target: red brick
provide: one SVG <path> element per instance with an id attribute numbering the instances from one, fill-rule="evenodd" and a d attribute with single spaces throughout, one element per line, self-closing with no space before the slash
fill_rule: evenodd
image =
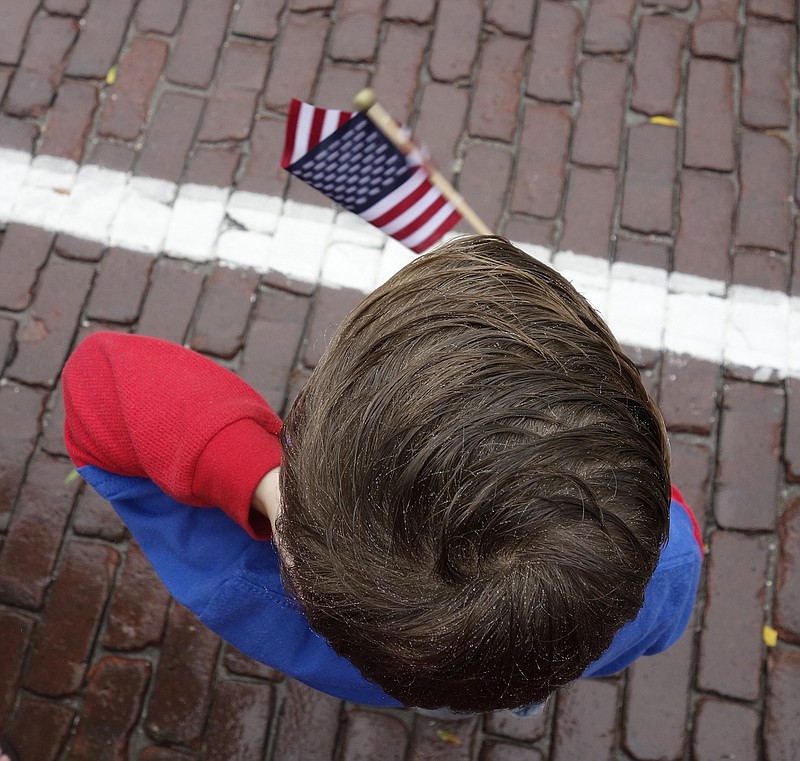
<path id="1" fill-rule="evenodd" d="M 438 83 L 432 82 L 425 87 L 414 132 L 416 144 L 425 146 L 430 154 L 432 162 L 446 178 L 452 179 L 454 162 L 458 152 L 458 146 L 468 105 L 468 93 L 464 90 Z"/>
<path id="2" fill-rule="evenodd" d="M 687 355 L 678 355 L 668 352 L 664 358 L 664 369 L 659 399 L 661 409 L 669 430 L 694 433 L 704 435 L 710 434 L 716 415 L 720 372 L 717 364 L 694 358 Z"/>
<path id="3" fill-rule="evenodd" d="M 288 680 L 287 685 L 287 692 L 273 756 L 282 761 L 306 761 L 310 759 L 323 759 L 332 758 L 338 732 L 342 701 L 312 689 L 294 680 Z"/>
<path id="4" fill-rule="evenodd" d="M 268 40 L 274 39 L 278 35 L 280 17 L 284 4 L 284 0 L 243 0 L 240 4 L 240 8 L 236 16 L 233 26 L 233 31 L 240 35 Z"/>
<path id="5" fill-rule="evenodd" d="M 713 279 L 724 281 L 728 279 L 730 268 L 730 253 L 731 233 L 735 203 L 735 188 L 727 177 L 684 170 L 680 180 L 680 198 L 679 225 L 674 254 L 674 269 L 678 271 Z"/>
<path id="6" fill-rule="evenodd" d="M 41 117 L 50 106 L 63 70 L 65 57 L 75 38 L 77 32 L 74 20 L 44 15 L 36 18 L 33 23 L 25 45 L 25 50 L 18 69 L 5 98 L 4 110 L 10 114 L 23 117 Z"/>
<path id="7" fill-rule="evenodd" d="M 399 123 L 407 123 L 410 119 L 419 81 L 420 72 L 429 40 L 429 33 L 425 29 L 391 23 L 388 27 L 379 51 L 376 73 L 373 78 L 372 85 L 376 92 L 380 94 L 380 102 Z"/>
<path id="8" fill-rule="evenodd" d="M 320 108 L 347 108 L 355 94 L 367 86 L 369 74 L 366 70 L 354 66 L 338 65 L 327 60 L 324 64 L 315 92 L 314 103 Z"/>
<path id="9" fill-rule="evenodd" d="M 11 351 L 14 344 L 17 324 L 15 320 L 4 318 L 0 318 L 0 373 L 11 358 Z"/>
<path id="10" fill-rule="evenodd" d="M 35 759 L 35 761 L 55 761 L 60 758 L 67 741 L 75 713 L 67 707 L 23 695 L 14 720 L 5 732 L 18 752 L 21 759 Z"/>
<path id="11" fill-rule="evenodd" d="M 344 0 L 341 4 L 332 33 L 328 54 L 332 59 L 353 62 L 370 62 L 374 61 L 382 13 L 383 0 Z"/>
<path id="12" fill-rule="evenodd" d="M 70 80 L 65 80 L 59 87 L 55 103 L 49 117 L 48 123 L 40 149 L 40 153 L 59 156 L 79 163 L 82 159 L 86 140 L 91 130 L 95 111 L 98 103 L 98 89 L 95 84 Z"/>
<path id="13" fill-rule="evenodd" d="M 347 713 L 344 725 L 344 737 L 341 761 L 366 761 L 379 758 L 383 761 L 403 761 L 408 741 L 408 731 L 404 724 L 396 718 L 385 714 L 363 710 L 352 710 Z"/>
<path id="14" fill-rule="evenodd" d="M 669 249 L 666 244 L 651 240 L 643 240 L 635 239 L 624 236 L 618 236 L 616 244 L 615 261 L 625 262 L 663 269 L 669 269 L 670 255 Z"/>
<path id="15" fill-rule="evenodd" d="M 692 52 L 696 55 L 701 56 L 716 57 L 732 61 L 737 58 L 739 51 L 739 31 L 738 12 L 739 4 L 738 0 L 700 0 L 700 10 L 693 26 L 692 45 Z"/>
<path id="16" fill-rule="evenodd" d="M 792 44 L 792 30 L 785 24 L 764 22 L 757 19 L 749 19 L 744 31 L 744 44 L 742 65 L 741 119 L 743 124 L 756 129 L 779 128 L 788 127 L 790 122 L 790 61 Z"/>
<path id="17" fill-rule="evenodd" d="M 472 718 L 453 720 L 434 720 L 418 715 L 415 720 L 408 761 L 468 761 L 474 758 L 474 753 L 476 742 L 477 718 Z M 455 740 L 442 739 L 441 733 L 447 733 L 454 736 Z"/>
<path id="18" fill-rule="evenodd" d="M 748 0 L 746 13 L 782 21 L 793 21 L 795 17 L 795 4 L 789 0 Z"/>
<path id="19" fill-rule="evenodd" d="M 644 233 L 671 234 L 673 220 L 673 196 L 676 173 L 677 130 L 671 127 L 643 124 L 632 127 L 629 132 L 627 164 L 621 218 L 622 225 L 629 229 Z"/>
<path id="20" fill-rule="evenodd" d="M 143 33 L 152 32 L 168 35 L 173 35 L 177 29 L 184 9 L 184 0 L 140 0 L 136 15 L 136 25 L 138 30 Z"/>
<path id="21" fill-rule="evenodd" d="M 780 466 L 779 458 L 784 408 L 783 394 L 779 388 L 748 383 L 730 382 L 725 385 L 716 482 L 715 511 L 718 523 L 721 527 L 748 530 L 774 530 L 776 523 L 776 495 Z"/>
<path id="22" fill-rule="evenodd" d="M 543 220 L 523 215 L 512 215 L 506 221 L 503 232 L 506 237 L 513 241 L 532 243 L 549 249 L 552 244 L 554 223 L 550 220 Z"/>
<path id="23" fill-rule="evenodd" d="M 333 7 L 335 3 L 335 0 L 290 0 L 290 7 L 292 10 L 303 11 L 327 10 Z"/>
<path id="24" fill-rule="evenodd" d="M 115 593 L 102 643 L 111 650 L 139 650 L 151 644 L 158 644 L 163 634 L 170 597 L 169 593 L 163 585 L 138 546 L 131 542 L 128 552 L 123 573 Z"/>
<path id="25" fill-rule="evenodd" d="M 137 761 L 190 761 L 196 757 L 166 748 L 154 746 L 149 746 L 141 751 L 137 757 Z"/>
<path id="26" fill-rule="evenodd" d="M 199 746 L 202 738 L 211 696 L 210 691 L 220 643 L 218 637 L 203 626 L 193 614 L 176 603 L 170 612 L 167 632 L 162 646 L 159 664 L 152 693 L 145 727 L 149 736 L 161 743 L 179 743 L 193 748 Z"/>
<path id="27" fill-rule="evenodd" d="M 77 260 L 97 262 L 101 259 L 104 248 L 102 243 L 94 241 L 90 241 L 75 237 L 61 232 L 55 239 L 54 248 L 55 253 L 64 258 Z"/>
<path id="28" fill-rule="evenodd" d="M 88 5 L 89 0 L 45 0 L 44 7 L 51 13 L 57 15 L 65 15 L 79 17 L 83 15 Z"/>
<path id="29" fill-rule="evenodd" d="M 0 616 L 0 640 L 3 644 L 3 657 L 0 661 L 0 725 L 7 726 L 12 712 L 23 668 L 24 661 L 34 624 L 33 620 L 16 612 L 8 611 L 1 611 Z"/>
<path id="30" fill-rule="evenodd" d="M 152 257 L 124 249 L 111 249 L 105 255 L 99 267 L 99 275 L 95 283 L 86 311 L 87 316 L 91 319 L 102 320 L 119 323 L 133 323 L 138 316 L 148 283 L 153 263 Z"/>
<path id="31" fill-rule="evenodd" d="M 21 56 L 31 20 L 39 6 L 39 0 L 17 0 L 16 2 L 0 6 L 0 63 L 17 64 Z"/>
<path id="32" fill-rule="evenodd" d="M 517 35 L 527 38 L 531 36 L 533 18 L 536 5 L 535 0 L 490 0 L 486 13 L 486 22 L 493 25 L 506 34 Z"/>
<path id="33" fill-rule="evenodd" d="M 119 554 L 110 547 L 73 539 L 67 548 L 61 569 L 50 594 L 43 623 L 36 637 L 33 656 L 30 662 L 25 679 L 25 686 L 37 693 L 56 697 L 75 693 L 82 684 L 95 636 L 119 560 Z"/>
<path id="34" fill-rule="evenodd" d="M 790 270 L 789 256 L 770 251 L 754 249 L 736 250 L 733 259 L 733 267 L 731 277 L 732 283 L 770 290 L 786 291 L 789 282 Z"/>
<path id="35" fill-rule="evenodd" d="M 503 743 L 488 742 L 484 744 L 481 752 L 480 761 L 544 761 L 544 757 L 540 751 L 536 749 Z"/>
<path id="36" fill-rule="evenodd" d="M 272 687 L 268 685 L 233 682 L 223 682 L 216 687 L 213 708 L 206 737 L 206 757 L 220 761 L 263 761 L 269 726 L 268 717 L 272 714 L 274 701 Z"/>
<path id="37" fill-rule="evenodd" d="M 284 25 L 273 61 L 265 95 L 265 103 L 268 108 L 286 113 L 292 98 L 309 101 L 321 59 L 328 27 L 328 20 L 312 15 L 290 14 Z"/>
<path id="38" fill-rule="evenodd" d="M 277 196 L 282 196 L 286 180 L 286 172 L 280 168 L 280 160 L 285 134 L 285 125 L 282 121 L 269 117 L 264 117 L 254 122 L 250 143 L 250 153 L 243 173 L 237 183 L 237 189 Z"/>
<path id="39" fill-rule="evenodd" d="M 552 218 L 558 215 L 560 207 L 565 174 L 565 167 L 570 131 L 570 115 L 567 109 L 557 106 L 532 103 L 526 105 L 523 123 L 523 132 L 517 159 L 517 174 L 511 202 L 511 210 Z"/>
<path id="40" fill-rule="evenodd" d="M 85 488 L 79 498 L 72 522 L 72 530 L 80 536 L 93 537 L 115 542 L 121 541 L 126 536 L 126 529 L 114 509 L 91 488 Z"/>
<path id="41" fill-rule="evenodd" d="M 711 481 L 713 461 L 712 451 L 707 442 L 682 435 L 671 434 L 670 438 L 671 446 L 671 471 L 673 482 L 681 491 L 699 523 L 701 530 L 705 529 L 709 486 Z"/>
<path id="42" fill-rule="evenodd" d="M 730 172 L 735 167 L 734 126 L 734 76 L 733 67 L 722 62 L 692 59 L 689 66 L 686 101 L 685 153 L 684 162 L 687 166 Z"/>
<path id="43" fill-rule="evenodd" d="M 310 318 L 308 322 L 302 350 L 302 360 L 305 367 L 314 368 L 319 361 L 334 330 L 340 323 L 364 298 L 364 294 L 357 290 L 345 288 L 338 289 L 323 287 L 317 290 L 315 294 Z"/>
<path id="44" fill-rule="evenodd" d="M 80 35 L 70 57 L 66 73 L 71 76 L 104 79 L 117 58 L 126 32 L 135 0 L 94 0 L 84 17 Z"/>
<path id="45" fill-rule="evenodd" d="M 759 695 L 764 646 L 762 640 L 763 606 L 768 559 L 768 542 L 766 538 L 725 531 L 716 531 L 711 535 L 706 592 L 706 603 L 701 637 L 697 680 L 698 688 L 745 700 L 756 700 Z"/>
<path id="46" fill-rule="evenodd" d="M 284 406 L 286 390 L 303 332 L 310 301 L 306 298 L 275 289 L 269 289 L 260 293 L 256 318 L 250 328 L 239 374 L 258 391 L 276 411 L 280 412 Z"/>
<path id="47" fill-rule="evenodd" d="M 259 280 L 258 274 L 250 270 L 242 270 L 219 267 L 215 267 L 206 284 L 198 311 L 190 344 L 193 349 L 225 358 L 230 359 L 242 348 L 250 314 Z"/>
<path id="48" fill-rule="evenodd" d="M 0 66 L 0 101 L 4 97 L 7 87 L 9 81 L 12 74 L 15 70 L 10 67 Z"/>
<path id="49" fill-rule="evenodd" d="M 157 109 L 153 118 L 135 169 L 135 174 L 163 179 L 174 182 L 179 182 L 193 140 L 197 125 L 204 107 L 204 99 L 180 92 L 165 92 L 160 98 Z"/>
<path id="50" fill-rule="evenodd" d="M 191 153 L 186 170 L 185 182 L 227 188 L 233 185 L 241 156 L 241 152 L 234 148 L 222 148 L 198 147 Z"/>
<path id="51" fill-rule="evenodd" d="M 19 119 L 0 114 L 0 139 L 2 147 L 22 151 L 31 154 L 34 149 L 34 144 L 39 135 L 39 129 L 37 125 L 33 123 L 23 121 Z"/>
<path id="52" fill-rule="evenodd" d="M 172 51 L 166 71 L 166 78 L 174 83 L 192 87 L 206 88 L 211 81 L 219 52 L 227 29 L 234 0 L 192 0 L 187 7 L 181 23 L 177 42 Z"/>
<path id="53" fill-rule="evenodd" d="M 484 720 L 484 730 L 489 733 L 506 737 L 528 743 L 532 743 L 544 736 L 548 727 L 548 712 L 547 708 L 539 716 L 519 717 L 508 711 L 503 711 L 486 714 Z"/>
<path id="54" fill-rule="evenodd" d="M 91 266 L 81 263 L 57 259 L 46 268 L 41 278 L 38 290 L 31 309 L 18 334 L 18 353 L 8 372 L 15 378 L 24 382 L 52 387 L 66 358 L 74 331 L 93 273 Z"/>
<path id="55" fill-rule="evenodd" d="M 571 154 L 573 162 L 587 165 L 614 168 L 618 167 L 621 138 L 625 112 L 625 102 L 627 95 L 627 67 L 625 63 L 611 60 L 587 58 L 581 65 L 580 74 L 581 105 L 576 121 Z"/>
<path id="56" fill-rule="evenodd" d="M 567 195 L 564 213 L 564 224 L 559 249 L 608 258 L 616 197 L 616 173 L 601 170 L 572 167 L 567 187 Z"/>
<path id="57" fill-rule="evenodd" d="M 203 285 L 203 276 L 185 263 L 167 259 L 159 259 L 153 269 L 150 286 L 143 305 L 136 332 L 145 335 L 153 336 L 179 343 L 183 343 Z"/>
<path id="58" fill-rule="evenodd" d="M 66 480 L 73 467 L 70 462 L 40 453 L 33 459 L 20 493 L 20 500 L 8 533 L 0 560 L 0 597 L 7 602 L 31 608 L 39 608 L 42 604 L 62 541 L 62 537 L 80 482 L 79 478 L 68 484 Z"/>
<path id="59" fill-rule="evenodd" d="M 655 656 L 639 659 L 632 667 L 628 675 L 624 729 L 624 744 L 629 753 L 637 759 L 677 759 L 683 757 L 686 730 L 685 726 L 689 697 L 689 689 L 692 676 L 692 644 L 694 633 L 691 624 L 677 643 L 668 650 Z"/>
<path id="60" fill-rule="evenodd" d="M 633 72 L 633 88 L 631 108 L 652 115 L 674 115 L 681 82 L 681 60 L 688 30 L 688 22 L 679 18 L 657 15 L 659 16 L 643 16 L 639 28 L 637 50 Z"/>
<path id="61" fill-rule="evenodd" d="M 589 53 L 626 53 L 631 47 L 633 38 L 632 19 L 636 0 L 596 0 L 590 4 L 583 39 L 583 51 Z"/>
<path id="62" fill-rule="evenodd" d="M 469 121 L 469 133 L 478 137 L 495 138 L 509 142 L 513 139 L 518 127 L 517 114 L 519 99 L 519 86 L 524 68 L 526 46 L 523 41 L 493 37 L 489 37 L 482 46 L 477 79 L 473 92 Z"/>
<path id="63" fill-rule="evenodd" d="M 149 661 L 138 659 L 126 659 L 111 656 L 103 658 L 90 669 L 88 687 L 81 714 L 72 742 L 70 758 L 76 761 L 95 761 L 100 758 L 124 761 L 128 760 L 128 747 L 132 732 L 138 720 L 145 691 L 150 678 L 151 666 Z"/>
<path id="64" fill-rule="evenodd" d="M 0 248 L 0 307 L 14 311 L 24 310 L 30 305 L 41 269 L 47 260 L 54 237 L 52 232 L 29 226 L 11 223 L 7 229 Z"/>
<path id="65" fill-rule="evenodd" d="M 604 761 L 611 757 L 616 735 L 615 720 L 618 695 L 618 686 L 612 683 L 588 680 L 577 682 L 559 693 L 557 701 L 557 711 L 554 729 L 554 751 L 552 755 L 553 761 L 571 761 L 577 758 L 587 761 Z"/>
<path id="66" fill-rule="evenodd" d="M 93 164 L 106 168 L 124 172 L 129 172 L 133 166 L 137 155 L 134 149 L 128 146 L 109 142 L 109 141 L 98 139 L 95 143 L 93 140 L 88 161 Z"/>
<path id="67" fill-rule="evenodd" d="M 12 509 L 18 489 L 23 479 L 28 460 L 33 450 L 38 433 L 40 418 L 43 412 L 45 397 L 38 391 L 22 386 L 9 384 L 0 386 L 0 528 L 5 529 Z"/>
<path id="68" fill-rule="evenodd" d="M 494 145 L 483 143 L 472 143 L 466 150 L 458 185 L 459 191 L 482 220 L 492 230 L 497 230 L 501 216 L 505 194 L 513 169 L 513 155 L 508 151 Z M 464 230 L 473 231 L 466 222 L 462 222 Z"/>
<path id="69" fill-rule="evenodd" d="M 794 761 L 800 751 L 800 724 L 797 720 L 800 709 L 798 702 L 800 695 L 796 687 L 800 682 L 800 653 L 779 647 L 770 652 L 768 664 L 766 711 L 764 731 L 766 750 L 765 757 L 771 761 Z"/>
<path id="70" fill-rule="evenodd" d="M 569 103 L 574 99 L 573 84 L 575 70 L 575 60 L 577 43 L 581 25 L 581 15 L 572 5 L 543 0 L 539 3 L 532 45 L 533 50 L 526 90 L 527 94 L 542 100 Z"/>
<path id="71" fill-rule="evenodd" d="M 795 482 L 800 480 L 800 379 L 791 378 L 786 380 L 787 404 L 787 410 L 783 458 L 786 465 L 785 474 L 787 480 Z"/>
<path id="72" fill-rule="evenodd" d="M 782 515 L 779 526 L 779 551 L 777 567 L 777 581 L 774 613 L 774 621 L 782 639 L 795 643 L 800 645 L 800 499 L 794 499 Z"/>
<path id="73" fill-rule="evenodd" d="M 284 675 L 275 669 L 252 659 L 246 656 L 231 645 L 227 643 L 224 659 L 224 663 L 227 670 L 233 674 L 261 679 L 268 679 L 271 681 L 279 682 L 284 679 Z"/>
<path id="74" fill-rule="evenodd" d="M 389 19 L 407 21 L 411 21 L 422 24 L 430 22 L 433 15 L 434 5 L 428 0 L 389 0 L 386 16 Z"/>
<path id="75" fill-rule="evenodd" d="M 261 45 L 234 41 L 228 44 L 223 53 L 215 91 L 207 106 L 198 140 L 213 142 L 243 140 L 249 135 L 258 100 L 266 75 L 269 59 L 270 49 Z"/>
<path id="76" fill-rule="evenodd" d="M 761 758 L 759 750 L 759 728 L 760 718 L 758 712 L 751 707 L 725 701 L 705 698 L 699 702 L 696 714 L 693 741 L 693 758 L 697 761 L 715 761 L 726 758 L 734 758 L 738 761 L 756 761 Z"/>
<path id="77" fill-rule="evenodd" d="M 483 10 L 482 4 L 476 0 L 440 0 L 428 65 L 432 79 L 449 82 L 469 77 L 472 70 L 480 39 Z"/>
<path id="78" fill-rule="evenodd" d="M 138 137 L 146 122 L 154 89 L 161 76 L 169 50 L 168 44 L 160 40 L 138 36 L 133 39 L 129 49 L 119 64 L 116 81 L 108 93 L 98 128 L 99 135 L 129 140 L 133 140 Z"/>

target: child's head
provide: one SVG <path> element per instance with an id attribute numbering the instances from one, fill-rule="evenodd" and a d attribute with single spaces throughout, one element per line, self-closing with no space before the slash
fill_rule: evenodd
<path id="1" fill-rule="evenodd" d="M 560 275 L 498 237 L 459 238 L 414 261 L 366 299 L 340 326 L 329 348 L 288 415 L 284 429 L 283 510 L 278 524 L 281 544 L 293 562 L 287 574 L 312 625 L 369 678 L 406 705 L 477 712 L 530 704 L 579 676 L 609 645 L 614 633 L 638 612 L 668 530 L 668 446 L 662 420 L 634 368 L 597 314 Z"/>

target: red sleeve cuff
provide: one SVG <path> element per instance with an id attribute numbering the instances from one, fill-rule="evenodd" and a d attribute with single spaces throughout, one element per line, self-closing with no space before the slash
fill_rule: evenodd
<path id="1" fill-rule="evenodd" d="M 198 460 L 192 483 L 192 490 L 197 499 L 206 505 L 219 507 L 256 539 L 267 540 L 272 538 L 272 528 L 266 516 L 251 508 L 251 500 L 256 487 L 266 473 L 280 465 L 281 451 L 279 439 L 252 420 L 242 419 L 225 427 L 210 440 Z"/>

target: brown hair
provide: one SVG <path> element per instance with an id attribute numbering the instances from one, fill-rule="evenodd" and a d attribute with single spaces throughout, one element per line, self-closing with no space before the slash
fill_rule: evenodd
<path id="1" fill-rule="evenodd" d="M 414 261 L 372 294 L 340 326 L 322 360 L 291 409 L 283 429 L 282 514 L 277 524 L 281 547 L 293 561 L 284 571 L 313 627 L 366 676 L 406 705 L 476 712 L 515 707 L 542 700 L 555 689 L 577 678 L 609 645 L 614 634 L 638 612 L 668 530 L 668 446 L 662 420 L 637 372 L 599 316 L 564 278 L 499 237 L 475 236 L 457 239 Z"/>

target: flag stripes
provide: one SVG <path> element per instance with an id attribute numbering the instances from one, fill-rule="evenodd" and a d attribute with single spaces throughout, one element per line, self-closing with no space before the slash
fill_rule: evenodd
<path id="1" fill-rule="evenodd" d="M 461 215 L 432 182 L 425 168 L 399 151 L 364 114 L 318 108 L 294 99 L 290 107 L 281 166 L 419 254 L 432 245 L 458 222 Z"/>

